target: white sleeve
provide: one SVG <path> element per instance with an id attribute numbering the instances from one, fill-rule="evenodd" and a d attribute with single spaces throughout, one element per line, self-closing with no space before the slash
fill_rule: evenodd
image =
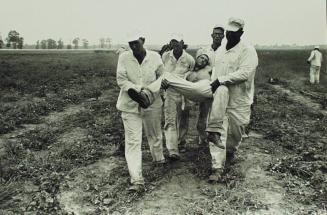
<path id="1" fill-rule="evenodd" d="M 238 68 L 235 72 L 222 76 L 218 77 L 218 79 L 220 83 L 228 85 L 233 84 L 237 84 L 246 81 L 251 77 L 253 72 L 255 72 L 256 68 L 258 64 L 258 58 L 255 50 L 251 50 L 246 50 L 241 59 L 240 58 L 240 63 Z"/>
<path id="2" fill-rule="evenodd" d="M 310 61 L 311 62 L 314 57 L 314 51 L 311 51 L 310 57 L 309 57 L 307 61 Z"/>
<path id="3" fill-rule="evenodd" d="M 128 79 L 127 72 L 123 62 L 123 58 L 122 55 L 120 55 L 118 60 L 117 71 L 116 78 L 118 86 L 124 91 L 126 91 L 131 88 L 133 88 L 139 91 L 141 90 L 141 86 L 137 85 L 136 85 Z"/>

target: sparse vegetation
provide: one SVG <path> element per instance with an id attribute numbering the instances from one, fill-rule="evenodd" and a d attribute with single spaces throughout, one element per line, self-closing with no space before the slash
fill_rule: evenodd
<path id="1" fill-rule="evenodd" d="M 0 134 L 0 213 L 9 214 L 35 213 L 44 214 L 69 214 L 69 209 L 65 208 L 61 198 L 67 192 L 73 193 L 81 206 L 90 207 L 95 214 L 106 214 L 116 212 L 125 213 L 139 200 L 150 198 L 174 198 L 186 214 L 238 214 L 265 211 L 269 210 L 271 206 L 264 197 L 258 194 L 264 183 L 272 183 L 286 194 L 285 201 L 295 203 L 291 209 L 300 214 L 324 210 L 327 204 L 327 162 L 326 158 L 327 142 L 326 116 L 293 102 L 286 94 L 273 90 L 267 82 L 270 77 L 277 78 L 283 86 L 295 92 L 327 93 L 325 85 L 327 80 L 322 68 L 322 86 L 313 86 L 306 84 L 308 77 L 307 65 L 301 61 L 306 59 L 307 51 L 259 51 L 260 64 L 256 79 L 257 89 L 251 129 L 263 134 L 264 139 L 248 141 L 239 154 L 238 163 L 226 169 L 223 184 L 208 186 L 205 181 L 210 172 L 210 160 L 208 149 L 197 145 L 195 128 L 196 108 L 192 109 L 192 120 L 190 132 L 190 143 L 181 163 L 158 166 L 152 164 L 148 146 L 143 144 L 144 174 L 147 184 L 147 192 L 142 194 L 127 194 L 128 172 L 124 158 L 113 157 L 114 150 L 124 142 L 123 129 L 120 114 L 115 107 L 116 99 L 119 91 L 115 79 L 115 69 L 117 57 L 113 52 L 49 53 L 0 53 Z M 168 192 L 180 185 L 187 188 L 180 188 L 182 192 L 195 194 L 199 199 Z M 254 166 L 260 170 L 255 169 L 253 174 L 261 173 L 259 178 L 249 178 L 248 171 Z M 299 203 L 307 206 L 305 210 L 296 208 Z M 168 189 L 167 193 L 160 192 L 161 187 Z M 32 124 L 31 129 L 25 124 Z M 69 111 L 71 106 L 75 111 Z M 194 50 L 189 51 L 194 54 Z"/>

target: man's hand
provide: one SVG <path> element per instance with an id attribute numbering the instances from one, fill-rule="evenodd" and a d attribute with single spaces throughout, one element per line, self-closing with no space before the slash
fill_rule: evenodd
<path id="1" fill-rule="evenodd" d="M 220 85 L 220 83 L 218 79 L 217 79 L 210 84 L 211 85 L 211 89 L 213 93 L 215 92 Z"/>
<path id="2" fill-rule="evenodd" d="M 167 80 L 165 79 L 163 79 L 161 83 L 161 88 L 165 90 L 168 89 L 169 85 Z"/>

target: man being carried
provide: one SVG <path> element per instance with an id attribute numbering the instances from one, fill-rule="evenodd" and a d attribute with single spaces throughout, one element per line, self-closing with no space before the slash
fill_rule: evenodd
<path id="1" fill-rule="evenodd" d="M 220 121 L 223 121 L 228 101 L 228 88 L 225 86 L 220 86 L 218 89 L 213 87 L 210 80 L 211 72 L 211 68 L 208 64 L 209 59 L 208 55 L 198 53 L 199 55 L 197 58 L 197 63 L 195 67 L 195 71 L 188 73 L 186 80 L 181 78 L 174 74 L 166 72 L 157 80 L 149 85 L 145 87 L 140 91 L 133 88 L 128 89 L 128 95 L 135 101 L 139 103 L 141 107 L 145 109 L 149 107 L 155 100 L 157 94 L 161 88 L 167 89 L 168 87 L 174 90 L 184 96 L 185 98 L 195 102 L 211 103 L 214 95 L 215 95 L 215 99 L 219 99 L 223 102 L 218 103 L 222 106 L 215 108 L 219 108 L 221 113 L 220 116 L 221 117 Z M 226 147 L 220 142 L 215 142 L 218 144 L 211 147 L 213 148 L 217 147 L 222 148 Z"/>

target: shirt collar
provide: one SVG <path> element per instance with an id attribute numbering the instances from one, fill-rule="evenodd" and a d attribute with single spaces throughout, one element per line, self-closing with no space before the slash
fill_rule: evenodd
<path id="1" fill-rule="evenodd" d="M 235 52 L 239 50 L 242 46 L 242 41 L 241 41 L 232 48 L 228 50 L 227 50 L 225 45 L 224 49 L 225 47 L 226 52 Z"/>
<path id="2" fill-rule="evenodd" d="M 141 64 L 146 63 L 144 62 L 148 61 L 149 57 L 149 51 L 146 49 L 145 48 L 146 53 L 145 57 L 142 62 Z M 130 54 L 132 60 L 137 62 L 139 64 L 138 60 L 137 60 L 132 51 L 133 50 L 129 50 Z"/>
<path id="3" fill-rule="evenodd" d="M 173 52 L 173 50 L 171 50 L 169 54 L 169 56 L 176 60 L 177 60 L 174 55 Z M 178 60 L 179 60 L 185 57 L 186 55 L 185 51 L 183 49 L 182 54 Z"/>

